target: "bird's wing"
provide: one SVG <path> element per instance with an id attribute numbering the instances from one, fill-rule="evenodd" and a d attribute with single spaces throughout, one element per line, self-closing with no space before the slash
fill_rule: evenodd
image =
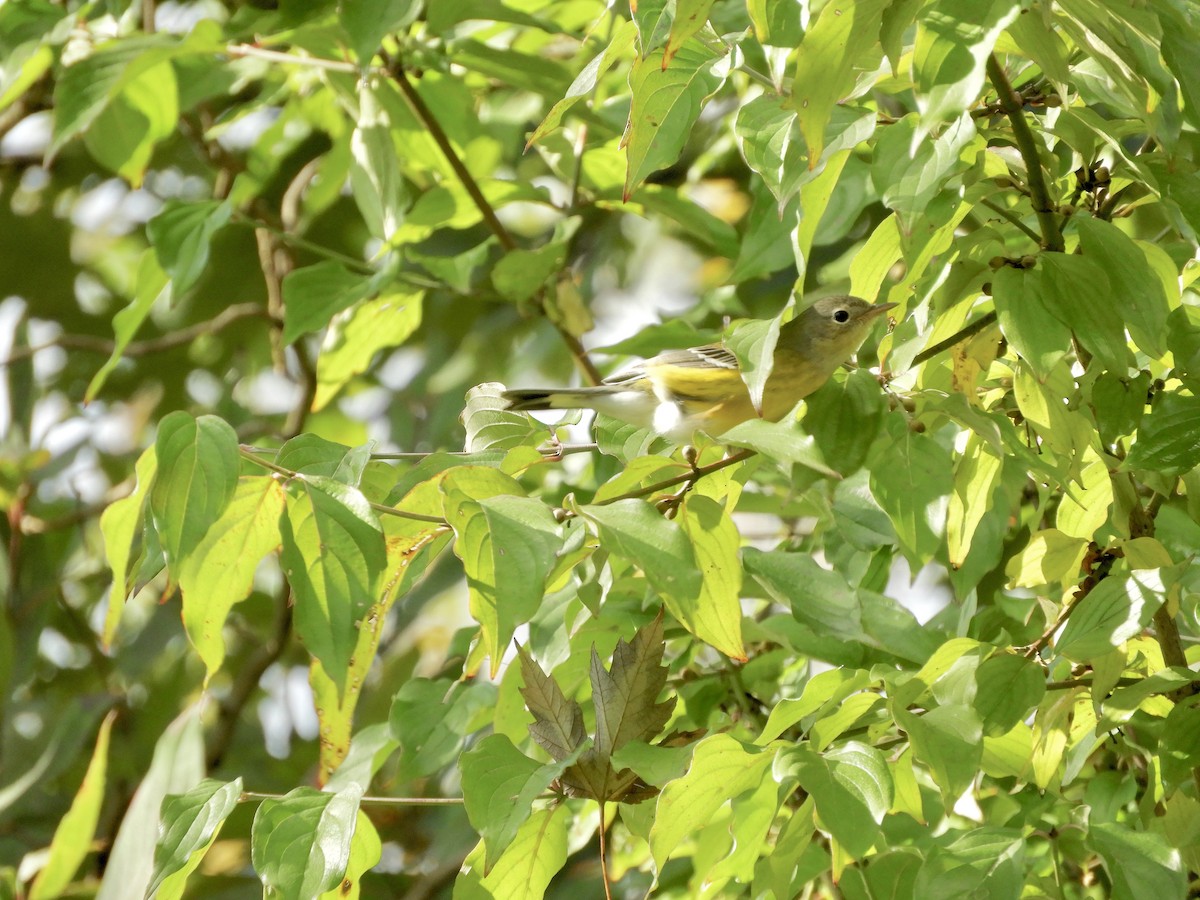
<path id="1" fill-rule="evenodd" d="M 745 392 L 736 356 L 720 344 L 713 344 L 700 347 L 665 352 L 643 363 L 641 369 L 643 376 L 653 384 L 656 395 L 665 400 L 683 401 L 719 402 Z"/>

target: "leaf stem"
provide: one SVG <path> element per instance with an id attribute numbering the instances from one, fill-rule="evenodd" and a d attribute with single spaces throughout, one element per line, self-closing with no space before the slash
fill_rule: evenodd
<path id="1" fill-rule="evenodd" d="M 416 521 L 427 522 L 449 528 L 449 523 L 442 517 L 428 515 L 404 510 L 371 501 L 367 501 L 371 509 L 380 514 L 389 515 Z M 304 478 L 301 473 L 277 465 L 256 455 L 251 448 L 243 446 L 238 449 L 240 454 L 244 459 L 289 479 Z"/>
<path id="2" fill-rule="evenodd" d="M 1016 92 L 996 56 L 993 52 L 988 57 L 986 64 L 987 75 L 997 92 L 999 105 L 1010 121 L 1018 151 L 1025 162 L 1032 206 L 1038 219 L 1041 232 L 1040 244 L 1044 249 L 1055 252 L 1062 252 L 1065 248 L 1046 184 L 1040 159 L 1032 132 L 1024 115 L 1022 95 Z"/>

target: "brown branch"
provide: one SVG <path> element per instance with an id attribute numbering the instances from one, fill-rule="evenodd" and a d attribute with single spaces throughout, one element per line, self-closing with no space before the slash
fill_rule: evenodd
<path id="1" fill-rule="evenodd" d="M 259 646 L 251 657 L 240 670 L 229 694 L 220 705 L 217 720 L 207 754 L 207 770 L 211 771 L 219 767 L 232 741 L 242 712 L 252 696 L 266 670 L 280 658 L 288 646 L 292 627 L 292 610 L 289 587 L 284 583 L 277 596 L 277 612 L 275 632 L 267 642 Z"/>
<path id="2" fill-rule="evenodd" d="M 434 140 L 487 225 L 504 249 L 511 251 L 519 249 L 519 244 L 499 219 L 494 209 L 467 168 L 434 114 L 414 87 L 400 62 L 389 60 L 387 68 L 414 114 Z M 581 370 L 592 384 L 599 384 L 603 379 L 579 339 L 547 315 Z M 543 293 L 539 298 L 539 305 L 546 314 L 545 297 Z"/>
<path id="3" fill-rule="evenodd" d="M 655 483 L 646 487 L 624 493 L 601 501 L 594 505 L 607 505 L 621 500 L 641 498 L 646 497 L 663 490 L 682 484 L 687 483 L 689 487 L 707 475 L 747 459 L 755 455 L 755 451 L 748 449 L 744 449 L 715 462 L 704 466 L 694 467 L 688 473 Z"/>
<path id="4" fill-rule="evenodd" d="M 226 308 L 214 318 L 152 339 L 128 343 L 121 356 L 133 358 L 161 352 L 191 343 L 200 337 L 216 333 L 243 319 L 252 318 L 268 318 L 267 313 L 257 303 L 246 303 Z M 86 335 L 63 334 L 45 343 L 34 347 L 16 347 L 1 364 L 6 365 L 29 358 L 38 352 L 53 347 L 108 355 L 114 352 L 117 343 L 109 339 Z"/>
<path id="5" fill-rule="evenodd" d="M 993 311 L 984 315 L 976 321 L 965 326 L 953 335 L 922 351 L 915 356 L 912 363 L 914 365 L 920 364 L 986 329 L 997 321 L 997 313 Z"/>
<path id="6" fill-rule="evenodd" d="M 989 54 L 986 64 L 987 74 L 997 93 L 1000 105 L 1012 125 L 1014 141 L 1027 169 L 1027 177 L 1032 206 L 1038 219 L 1041 232 L 1041 246 L 1050 251 L 1061 252 L 1065 249 L 1061 232 L 1057 223 L 1033 134 L 1025 118 L 1022 95 L 1014 90 L 1003 68 L 994 54 Z"/>

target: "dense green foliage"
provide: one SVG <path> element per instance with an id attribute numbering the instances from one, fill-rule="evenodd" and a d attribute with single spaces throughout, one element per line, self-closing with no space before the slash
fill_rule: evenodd
<path id="1" fill-rule="evenodd" d="M 0 896 L 202 897 L 428 896 L 897 897 L 1184 897 L 1200 881 L 1200 571 L 1200 300 L 1193 289 L 1200 227 L 1200 11 L 1187 0 L 641 0 L 633 9 L 596 0 L 292 0 L 241 2 L 0 1 L 0 286 L 6 385 L 0 415 L 4 612 L 0 619 Z M 836 292 L 899 304 L 847 368 L 781 423 L 753 421 L 685 450 L 615 421 L 596 421 L 590 446 L 576 429 L 504 410 L 497 386 L 588 381 L 632 356 L 727 337 L 753 389 L 764 381 L 778 324 L 811 299 Z"/>

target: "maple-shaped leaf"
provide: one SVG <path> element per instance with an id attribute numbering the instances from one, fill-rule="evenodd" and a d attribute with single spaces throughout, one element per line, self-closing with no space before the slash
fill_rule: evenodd
<path id="1" fill-rule="evenodd" d="M 520 690 L 528 709 L 536 720 L 529 727 L 530 734 L 536 743 L 548 752 L 553 759 L 560 762 L 568 758 L 588 738 L 584 727 L 582 709 L 577 701 L 567 699 L 554 679 L 546 674 L 528 652 L 518 644 L 517 649 L 520 659 L 524 685 Z"/>
<path id="2" fill-rule="evenodd" d="M 596 721 L 595 752 L 602 757 L 608 757 L 631 740 L 649 741 L 662 730 L 674 709 L 675 698 L 661 702 L 655 702 L 666 683 L 668 671 L 661 663 L 665 646 L 663 638 L 663 619 L 661 611 L 655 620 L 638 631 L 632 642 L 618 641 L 610 670 L 605 671 L 593 646 L 591 674 Z"/>

